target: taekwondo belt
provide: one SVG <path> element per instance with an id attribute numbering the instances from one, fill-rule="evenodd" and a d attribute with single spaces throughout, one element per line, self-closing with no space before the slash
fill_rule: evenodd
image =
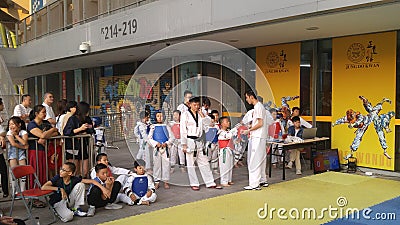
<path id="1" fill-rule="evenodd" d="M 165 149 L 166 155 L 167 153 L 167 158 L 169 158 L 168 146 L 166 146 Z M 158 153 L 160 148 L 158 147 L 157 147 L 156 146 L 156 151 L 155 156 L 157 156 L 157 151 Z"/>
<path id="2" fill-rule="evenodd" d="M 202 142 L 204 141 L 204 137 L 203 136 L 199 137 L 195 136 L 187 136 L 187 138 L 194 140 L 194 141 Z M 196 142 L 195 142 L 194 157 L 198 156 L 197 155 L 197 147 Z M 203 145 L 203 155 L 207 155 L 206 150 L 205 152 L 205 148 Z"/>

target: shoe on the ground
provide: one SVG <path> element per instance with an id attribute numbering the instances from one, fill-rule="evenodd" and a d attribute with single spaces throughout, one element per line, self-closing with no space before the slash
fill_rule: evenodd
<path id="1" fill-rule="evenodd" d="M 249 186 L 245 186 L 244 189 L 247 190 L 261 190 L 261 187 L 260 186 L 254 187 Z"/>
<path id="2" fill-rule="evenodd" d="M 286 166 L 286 168 L 291 169 L 293 165 L 292 161 L 290 161 Z"/>
<path id="3" fill-rule="evenodd" d="M 266 180 L 265 182 L 261 182 L 260 185 L 260 186 L 264 187 L 268 187 L 269 185 L 269 184 Z"/>
<path id="4" fill-rule="evenodd" d="M 302 171 L 300 170 L 296 170 L 296 175 L 302 175 Z"/>
<path id="5" fill-rule="evenodd" d="M 95 212 L 95 206 L 89 206 L 87 213 L 87 216 L 90 217 L 94 216 Z"/>
<path id="6" fill-rule="evenodd" d="M 122 207 L 123 206 L 118 204 L 112 203 L 108 203 L 105 207 L 105 209 L 121 209 Z"/>
<path id="7" fill-rule="evenodd" d="M 78 209 L 73 210 L 75 216 L 83 217 L 87 216 L 87 213 L 82 211 L 80 208 L 76 208 Z"/>
<path id="8" fill-rule="evenodd" d="M 160 185 L 160 183 L 159 182 L 155 182 L 155 189 L 159 189 Z"/>
<path id="9" fill-rule="evenodd" d="M 175 169 L 176 168 L 172 167 L 170 169 L 170 174 L 174 173 Z"/>
<path id="10" fill-rule="evenodd" d="M 186 173 L 186 171 L 185 167 L 180 167 L 180 169 L 182 173 Z"/>

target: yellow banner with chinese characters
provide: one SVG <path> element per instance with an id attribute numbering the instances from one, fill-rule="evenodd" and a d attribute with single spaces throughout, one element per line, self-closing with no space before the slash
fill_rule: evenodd
<path id="1" fill-rule="evenodd" d="M 332 147 L 338 149 L 342 164 L 347 162 L 342 159 L 350 153 L 351 149 L 355 150 L 354 155 L 357 159 L 357 165 L 366 167 L 390 170 L 394 170 L 395 150 L 395 118 L 393 117 L 395 109 L 396 71 L 396 32 L 387 32 L 371 34 L 345 37 L 333 39 L 332 72 L 332 118 L 334 122 L 343 117 L 348 121 L 355 120 L 351 123 L 354 127 L 349 129 L 349 123 L 339 124 L 332 128 Z M 371 103 L 372 109 L 363 105 L 363 100 L 358 96 L 363 96 Z M 353 110 L 352 116 L 347 117 L 346 113 L 349 109 Z M 389 99 L 393 102 L 381 101 L 385 98 Z M 383 155 L 386 148 L 387 156 Z M 366 129 L 363 135 L 363 129 Z"/>
<path id="2" fill-rule="evenodd" d="M 256 62 L 260 69 L 256 74 L 256 88 L 260 96 L 273 101 L 277 106 L 281 106 L 281 102 L 280 99 L 285 96 L 296 96 L 300 94 L 300 43 L 283 44 L 270 46 L 257 47 L 256 52 Z M 299 99 L 298 99 L 288 103 L 291 107 L 295 106 L 299 106 Z M 271 90 L 267 90 L 268 86 L 265 83 L 265 78 L 268 82 Z M 273 98 L 268 95 L 272 90 Z"/>

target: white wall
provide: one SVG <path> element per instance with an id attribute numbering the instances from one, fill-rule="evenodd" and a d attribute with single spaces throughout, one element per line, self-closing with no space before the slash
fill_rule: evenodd
<path id="1" fill-rule="evenodd" d="M 161 0 L 116 14 L 58 33 L 53 34 L 34 41 L 29 42 L 17 49 L 17 66 L 24 66 L 81 55 L 77 47 L 84 41 L 91 41 L 91 53 L 95 52 L 138 45 L 157 41 L 215 31 L 250 24 L 317 12 L 377 1 L 357 0 L 279 0 L 181 0 Z M 136 34 L 122 36 L 122 30 L 118 32 L 118 37 L 106 39 L 101 32 L 102 28 L 116 25 L 123 30 L 123 22 L 131 21 L 136 18 L 138 24 Z"/>

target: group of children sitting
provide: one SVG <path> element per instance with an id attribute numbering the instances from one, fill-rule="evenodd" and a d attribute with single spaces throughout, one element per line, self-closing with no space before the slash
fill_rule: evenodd
<path id="1" fill-rule="evenodd" d="M 71 162 L 67 162 L 63 164 L 58 174 L 48 181 L 42 186 L 42 190 L 50 190 L 55 191 L 50 197 L 49 203 L 53 206 L 61 221 L 66 222 L 71 221 L 74 216 L 94 216 L 96 208 L 115 209 L 119 209 L 123 206 L 116 203 L 122 202 L 128 205 L 148 205 L 156 200 L 157 196 L 155 192 L 155 187 L 152 178 L 146 173 L 144 160 L 139 159 L 135 161 L 133 171 L 121 168 L 114 167 L 109 164 L 108 158 L 105 153 L 99 153 L 96 158 L 97 164 L 92 170 L 91 175 L 91 179 L 83 179 L 74 175 L 76 168 L 75 164 Z M 87 212 L 83 212 L 81 206 L 85 204 L 85 184 L 89 184 L 90 186 L 87 192 L 87 201 L 89 208 Z M 119 175 L 115 180 L 114 175 Z"/>

